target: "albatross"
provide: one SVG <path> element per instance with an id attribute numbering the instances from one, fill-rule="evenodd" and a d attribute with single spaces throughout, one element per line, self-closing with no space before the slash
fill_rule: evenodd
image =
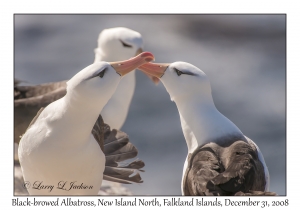
<path id="1" fill-rule="evenodd" d="M 20 140 L 20 136 L 23 135 L 31 121 L 41 107 L 45 107 L 52 102 L 62 97 L 66 94 L 66 84 L 67 80 L 63 81 L 47 83 L 33 86 L 19 86 L 20 81 L 15 80 L 14 89 L 14 142 L 18 144 Z M 104 61 L 108 62 L 125 60 L 137 55 L 143 51 L 143 41 L 142 36 L 140 33 L 125 27 L 118 27 L 114 28 L 105 29 L 99 34 L 98 41 L 98 45 L 96 49 L 94 49 L 95 57 L 94 62 Z M 112 97 L 110 99 L 101 112 L 104 122 L 114 129 L 121 129 L 126 119 L 131 101 L 134 93 L 135 85 L 135 71 L 131 71 L 120 82 Z M 147 74 L 147 75 L 153 82 L 157 84 L 159 80 L 157 78 Z"/>
<path id="2" fill-rule="evenodd" d="M 142 35 L 138 32 L 128 28 L 122 27 L 113 28 L 105 29 L 99 34 L 98 42 L 98 46 L 95 50 L 95 62 L 100 61 L 106 61 L 125 60 L 133 56 L 143 52 L 143 42 Z M 135 71 L 132 71 L 124 78 L 120 82 L 115 92 L 109 101 L 103 109 L 101 114 L 105 123 L 116 129 L 121 129 L 126 119 L 131 101 L 134 93 L 135 85 Z M 159 81 L 157 78 L 146 73 L 146 74 L 156 85 Z"/>
<path id="3" fill-rule="evenodd" d="M 128 144 L 128 140 L 124 134 L 120 133 L 116 133 L 116 129 L 111 131 L 104 126 L 100 114 L 103 108 L 112 96 L 123 76 L 127 74 L 139 66 L 147 62 L 154 60 L 154 56 L 148 52 L 144 52 L 135 57 L 125 61 L 113 62 L 96 62 L 88 66 L 79 72 L 67 82 L 67 92 L 65 96 L 51 103 L 43 109 L 41 109 L 28 128 L 20 141 L 18 153 L 25 184 L 30 195 L 96 195 L 100 188 L 102 181 L 105 176 L 109 176 L 109 181 L 117 181 L 125 178 L 124 182 L 141 182 L 139 175 L 135 175 L 137 169 L 141 168 L 142 162 L 136 161 L 119 167 L 117 162 L 125 160 L 132 157 L 131 153 L 136 154 L 136 149 L 132 144 Z M 103 133 L 107 141 L 103 142 Z"/>
<path id="4" fill-rule="evenodd" d="M 179 112 L 182 130 L 188 147 L 188 154 L 184 164 L 181 187 L 182 195 L 275 195 L 275 193 L 269 191 L 270 178 L 267 166 L 262 153 L 257 145 L 251 139 L 244 135 L 240 129 L 232 122 L 217 110 L 212 97 L 211 88 L 209 80 L 205 73 L 195 66 L 185 62 L 175 62 L 170 64 L 162 63 L 148 63 L 139 67 L 139 69 L 160 79 L 170 96 L 175 103 Z"/>

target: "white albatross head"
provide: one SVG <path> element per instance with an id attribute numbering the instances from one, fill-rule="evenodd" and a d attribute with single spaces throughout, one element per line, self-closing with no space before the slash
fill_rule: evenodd
<path id="1" fill-rule="evenodd" d="M 118 27 L 114 28 L 105 29 L 99 34 L 98 41 L 98 46 L 95 50 L 95 62 L 104 60 L 109 62 L 119 60 L 125 60 L 129 58 L 137 55 L 143 52 L 143 41 L 142 36 L 139 32 L 123 27 Z M 146 73 L 146 74 L 155 84 L 159 84 L 159 79 Z"/>
<path id="2" fill-rule="evenodd" d="M 98 43 L 98 48 L 95 49 L 95 61 L 105 60 L 106 61 L 124 60 L 134 56 L 142 52 L 143 50 L 143 40 L 141 34 L 133 30 L 126 28 L 120 27 L 105 29 L 99 34 Z"/>
<path id="3" fill-rule="evenodd" d="M 187 96 L 195 95 L 199 95 L 200 97 L 211 96 L 211 88 L 209 80 L 205 73 L 195 66 L 191 64 L 184 62 L 175 62 L 173 63 L 147 63 L 143 65 L 138 68 L 139 69 L 146 73 L 156 77 L 161 80 L 170 96 L 172 101 L 177 98 L 183 98 Z"/>
<path id="4" fill-rule="evenodd" d="M 193 152 L 198 146 L 213 140 L 219 142 L 227 138 L 233 138 L 233 136 L 240 138 L 241 140 L 245 140 L 241 131 L 235 124 L 218 111 L 214 104 L 212 96 L 210 83 L 208 78 L 205 73 L 198 68 L 188 63 L 182 62 L 175 62 L 170 64 L 166 64 L 148 63 L 143 65 L 138 68 L 139 69 L 159 78 L 160 78 L 171 98 L 176 104 L 179 112 L 183 130 L 187 143 L 190 152 Z"/>
<path id="5" fill-rule="evenodd" d="M 98 100 L 107 102 L 114 93 L 122 77 L 124 76 L 141 65 L 154 60 L 153 54 L 149 52 L 144 52 L 128 60 L 113 62 L 103 62 L 105 61 L 96 62 L 88 66 L 79 72 L 74 76 L 67 82 L 67 97 L 71 96 L 73 101 L 77 98 L 80 100 L 87 100 L 91 99 L 94 103 Z"/>

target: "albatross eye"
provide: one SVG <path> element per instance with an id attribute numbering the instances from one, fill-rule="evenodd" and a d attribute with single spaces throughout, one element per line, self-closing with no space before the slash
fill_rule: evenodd
<path id="1" fill-rule="evenodd" d="M 182 73 L 182 72 L 175 68 L 174 67 L 176 74 L 177 72 L 178 77 L 179 76 L 184 73 Z"/>
<path id="2" fill-rule="evenodd" d="M 101 79 L 104 75 L 106 70 L 106 69 L 105 69 L 101 71 L 98 75 Z"/>
<path id="3" fill-rule="evenodd" d="M 120 41 L 124 47 L 131 48 L 132 48 L 132 46 L 123 42 L 121 39 Z"/>

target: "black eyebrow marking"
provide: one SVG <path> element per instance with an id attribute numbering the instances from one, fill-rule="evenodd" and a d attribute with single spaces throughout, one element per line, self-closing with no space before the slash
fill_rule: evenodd
<path id="1" fill-rule="evenodd" d="M 125 47 L 132 48 L 132 45 L 131 45 L 124 43 L 120 38 L 120 41 L 123 45 Z"/>
<path id="2" fill-rule="evenodd" d="M 195 74 L 190 72 L 182 72 L 182 74 L 187 74 L 188 75 L 195 76 Z"/>
<path id="3" fill-rule="evenodd" d="M 192 75 L 190 76 L 195 76 L 195 74 L 191 72 L 185 72 L 181 71 L 174 67 L 175 72 L 177 73 L 177 71 L 181 72 L 181 74 Z"/>

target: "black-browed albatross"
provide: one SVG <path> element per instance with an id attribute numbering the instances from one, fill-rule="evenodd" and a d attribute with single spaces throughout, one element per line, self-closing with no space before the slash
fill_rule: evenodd
<path id="1" fill-rule="evenodd" d="M 169 64 L 162 64 L 148 63 L 138 68 L 143 71 L 159 78 L 165 87 L 171 98 L 176 104 L 180 115 L 181 125 L 188 149 L 188 154 L 183 168 L 182 187 L 182 195 L 275 195 L 275 193 L 269 192 L 269 172 L 261 152 L 257 145 L 250 139 L 243 134 L 237 126 L 217 110 L 214 104 L 211 92 L 211 88 L 209 80 L 204 72 L 189 63 L 181 62 L 177 62 Z"/>
<path id="2" fill-rule="evenodd" d="M 15 78 L 14 91 L 14 142 L 18 144 L 20 140 L 20 136 L 23 135 L 29 124 L 41 107 L 45 107 L 50 103 L 62 97 L 66 94 L 66 84 L 67 80 L 58 82 L 45 83 L 40 85 L 28 86 L 18 85 L 18 82 Z M 128 59 L 142 52 L 143 50 L 143 41 L 142 36 L 140 33 L 125 27 L 118 27 L 105 29 L 99 34 L 97 48 L 94 50 L 95 54 L 94 62 L 104 61 L 108 62 L 124 60 Z M 121 80 L 115 92 L 101 112 L 104 122 L 114 129 L 120 129 L 124 123 L 126 119 L 131 101 L 134 93 L 135 83 L 135 71 L 132 71 Z M 147 75 L 156 84 L 158 80 L 154 76 Z"/>
<path id="3" fill-rule="evenodd" d="M 133 145 L 128 142 L 128 138 L 122 133 L 107 129 L 99 116 L 102 109 L 113 94 L 122 77 L 139 66 L 147 62 L 154 60 L 154 56 L 148 52 L 144 52 L 135 57 L 125 61 L 113 62 L 97 62 L 85 68 L 79 72 L 67 82 L 67 92 L 65 96 L 49 105 L 40 111 L 27 130 L 21 139 L 18 152 L 21 167 L 25 183 L 30 183 L 31 186 L 27 188 L 30 195 L 96 195 L 100 188 L 102 181 L 105 176 L 103 172 L 110 176 L 107 180 L 114 181 L 120 181 L 124 178 L 123 182 L 141 182 L 139 175 L 134 175 L 143 164 L 141 161 L 135 161 L 129 164 L 118 167 L 117 162 L 131 158 L 135 156 L 137 151 Z M 104 143 L 100 138 L 105 138 Z M 49 186 L 54 186 L 51 190 Z"/>

